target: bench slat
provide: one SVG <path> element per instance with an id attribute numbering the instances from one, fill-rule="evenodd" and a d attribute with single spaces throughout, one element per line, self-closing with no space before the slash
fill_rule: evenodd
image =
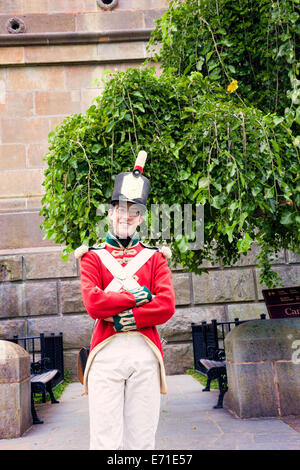
<path id="1" fill-rule="evenodd" d="M 35 383 L 38 382 L 46 383 L 53 379 L 59 371 L 55 369 L 44 373 L 36 375 L 31 375 L 31 382 Z"/>
<path id="2" fill-rule="evenodd" d="M 200 359 L 200 361 L 204 366 L 206 369 L 210 369 L 214 367 L 222 367 L 226 366 L 226 361 L 217 361 L 206 359 Z"/>

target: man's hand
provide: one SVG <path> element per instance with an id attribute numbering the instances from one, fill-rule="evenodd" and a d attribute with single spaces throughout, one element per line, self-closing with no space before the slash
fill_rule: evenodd
<path id="1" fill-rule="evenodd" d="M 109 322 L 113 323 L 114 321 L 112 316 L 108 317 L 103 320 Z"/>
<path id="2" fill-rule="evenodd" d="M 136 301 L 136 307 L 138 307 L 147 303 L 151 301 L 153 297 L 149 289 L 145 286 L 142 286 L 137 288 L 130 291 L 129 292 L 135 297 Z M 118 320 L 117 318 L 110 316 L 106 318 L 105 317 L 104 321 L 115 323 L 115 326 Z M 119 314 L 122 315 L 122 314 L 123 313 Z"/>

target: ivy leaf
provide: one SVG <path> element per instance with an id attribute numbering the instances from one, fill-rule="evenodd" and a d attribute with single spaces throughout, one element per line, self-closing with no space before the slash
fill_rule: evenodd
<path id="1" fill-rule="evenodd" d="M 201 71 L 204 63 L 205 61 L 203 57 L 200 57 L 197 62 L 196 65 L 196 69 L 199 71 Z"/>
<path id="2" fill-rule="evenodd" d="M 280 221 L 281 224 L 285 225 L 289 225 L 293 224 L 293 213 L 289 212 L 286 212 L 282 214 Z"/>
<path id="3" fill-rule="evenodd" d="M 237 244 L 238 252 L 241 253 L 247 253 L 249 250 L 254 240 L 250 237 L 250 235 L 246 232 L 243 238 L 244 239 L 238 240 Z"/>
<path id="4" fill-rule="evenodd" d="M 207 177 L 203 177 L 199 179 L 198 184 L 198 189 L 202 189 L 208 187 L 209 183 L 209 178 Z"/>
<path id="5" fill-rule="evenodd" d="M 227 235 L 229 243 L 232 243 L 233 239 L 233 232 L 237 223 L 238 222 L 234 222 L 231 226 L 227 224 L 225 225 L 224 229 L 224 233 Z"/>
<path id="6" fill-rule="evenodd" d="M 229 194 L 233 186 L 236 182 L 234 179 L 233 181 L 229 182 L 226 186 L 226 192 Z"/>
<path id="7" fill-rule="evenodd" d="M 142 112 L 143 112 L 144 114 L 145 110 L 142 104 L 140 103 L 134 103 L 133 106 L 138 109 Z"/>

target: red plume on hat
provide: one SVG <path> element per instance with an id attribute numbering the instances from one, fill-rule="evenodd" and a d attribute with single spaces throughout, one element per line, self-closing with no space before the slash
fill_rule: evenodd
<path id="1" fill-rule="evenodd" d="M 142 174 L 147 157 L 147 153 L 144 151 L 140 151 L 138 155 L 132 172 L 124 172 L 117 175 L 114 186 L 113 194 L 111 200 L 112 204 L 123 202 L 130 202 L 141 205 L 145 210 L 150 188 L 150 181 Z"/>

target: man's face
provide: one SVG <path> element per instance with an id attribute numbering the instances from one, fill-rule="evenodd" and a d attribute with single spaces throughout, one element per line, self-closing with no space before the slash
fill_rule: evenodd
<path id="1" fill-rule="evenodd" d="M 111 209 L 109 209 L 109 216 L 112 223 L 114 232 L 119 238 L 124 239 L 128 237 L 132 236 L 136 229 L 143 221 L 144 217 L 140 215 L 140 209 L 138 205 L 131 203 L 127 203 L 125 202 L 121 204 L 117 204 Z"/>

